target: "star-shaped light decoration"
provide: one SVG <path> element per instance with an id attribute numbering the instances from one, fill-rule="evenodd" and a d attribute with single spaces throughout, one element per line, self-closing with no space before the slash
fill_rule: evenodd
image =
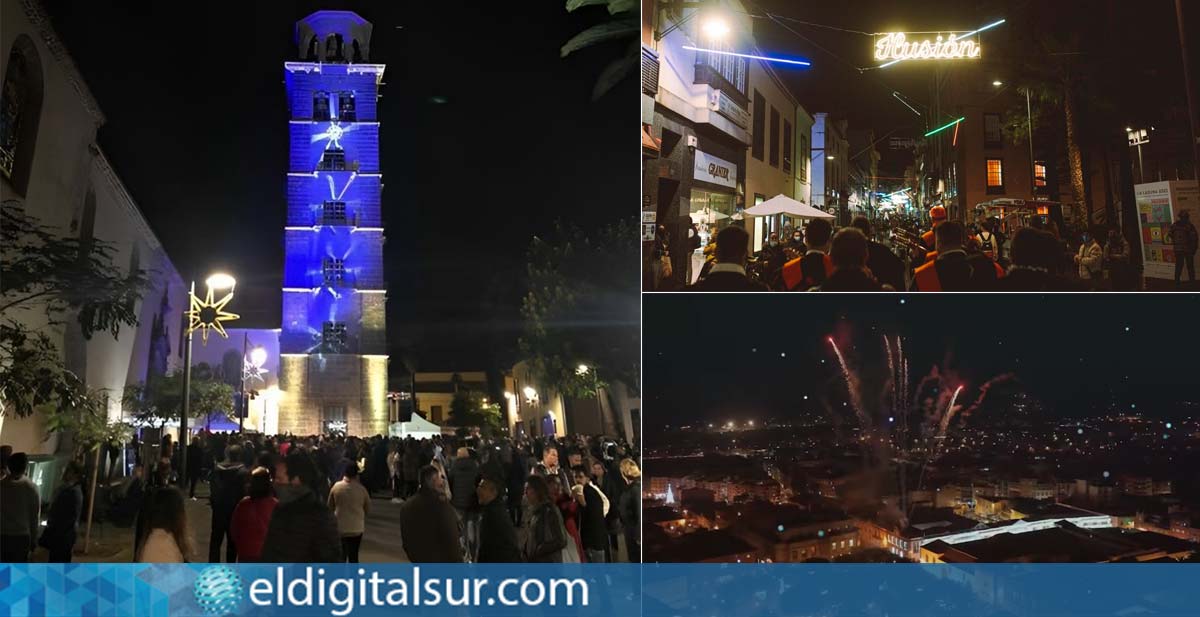
<path id="1" fill-rule="evenodd" d="M 244 358 L 243 375 L 243 381 L 253 379 L 259 382 L 265 382 L 265 376 L 269 371 L 261 366 L 254 365 L 249 358 Z"/>
<path id="2" fill-rule="evenodd" d="M 214 330 L 224 338 L 229 338 L 221 322 L 239 319 L 239 315 L 225 311 L 225 306 L 233 299 L 233 293 L 229 292 L 219 300 L 214 300 L 214 291 L 210 286 L 203 301 L 193 291 L 189 294 L 190 300 L 190 310 L 186 313 L 189 319 L 188 334 L 193 333 L 197 329 L 201 329 L 203 345 L 206 345 L 209 329 Z"/>

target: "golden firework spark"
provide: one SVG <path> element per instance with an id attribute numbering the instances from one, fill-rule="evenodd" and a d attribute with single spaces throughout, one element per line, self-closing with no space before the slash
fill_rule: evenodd
<path id="1" fill-rule="evenodd" d="M 207 344 L 208 333 L 210 329 L 214 330 L 224 338 L 229 338 L 221 322 L 237 320 L 240 316 L 224 310 L 233 297 L 232 290 L 220 299 L 214 301 L 214 291 L 210 286 L 207 290 L 205 299 L 201 300 L 195 293 L 193 287 L 190 296 L 190 307 L 187 313 L 189 320 L 188 333 L 191 333 L 197 329 L 201 330 L 203 345 Z"/>

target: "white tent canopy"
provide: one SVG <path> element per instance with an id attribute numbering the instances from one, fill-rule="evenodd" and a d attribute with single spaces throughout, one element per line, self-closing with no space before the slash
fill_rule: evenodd
<path id="1" fill-rule="evenodd" d="M 389 436 L 404 438 L 411 437 L 415 439 L 430 439 L 441 434 L 441 428 L 425 419 L 419 415 L 414 413 L 409 422 L 398 422 L 392 423 L 389 427 Z"/>
<path id="2" fill-rule="evenodd" d="M 822 211 L 781 194 L 777 196 L 743 211 L 744 215 L 753 217 L 772 216 L 780 214 L 784 214 L 792 217 L 810 219 L 818 218 L 827 219 L 835 219 L 834 215 Z"/>

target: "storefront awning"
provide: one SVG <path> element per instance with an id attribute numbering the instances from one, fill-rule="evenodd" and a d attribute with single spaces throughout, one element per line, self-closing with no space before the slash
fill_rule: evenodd
<path id="1" fill-rule="evenodd" d="M 834 219 L 835 216 L 783 195 L 777 196 L 743 211 L 744 216 L 758 217 L 784 214 L 792 217 L 812 219 L 818 218 L 825 219 Z"/>

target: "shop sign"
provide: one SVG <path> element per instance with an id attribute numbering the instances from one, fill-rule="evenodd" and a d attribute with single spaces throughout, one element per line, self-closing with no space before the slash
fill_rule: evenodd
<path id="1" fill-rule="evenodd" d="M 714 89 L 710 91 L 709 98 L 709 109 L 717 112 L 742 128 L 748 128 L 750 123 L 750 114 L 745 110 L 722 91 Z"/>
<path id="2" fill-rule="evenodd" d="M 958 38 L 962 35 L 951 33 L 938 35 L 932 39 L 925 35 L 921 38 L 911 38 L 909 33 L 894 32 L 877 35 L 875 39 L 874 56 L 876 60 L 881 62 L 913 60 L 956 60 L 965 59 L 972 60 L 981 58 L 981 46 L 976 38 Z"/>
<path id="3" fill-rule="evenodd" d="M 696 149 L 695 154 L 694 172 L 693 179 L 731 188 L 737 188 L 737 166 L 730 162 Z"/>

